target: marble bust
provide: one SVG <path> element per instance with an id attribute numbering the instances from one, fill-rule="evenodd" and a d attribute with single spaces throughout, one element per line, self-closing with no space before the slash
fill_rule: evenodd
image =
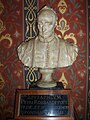
<path id="1" fill-rule="evenodd" d="M 35 67 L 39 68 L 40 71 L 43 75 L 41 80 L 37 82 L 37 84 L 39 87 L 43 87 L 47 88 L 48 87 L 52 87 L 56 86 L 56 81 L 52 79 L 51 75 L 56 68 L 61 67 L 66 67 L 72 65 L 74 61 L 75 61 L 78 54 L 78 50 L 77 46 L 72 43 L 70 43 L 64 40 L 59 38 L 55 32 L 54 30 L 57 19 L 57 17 L 56 12 L 52 9 L 46 6 L 40 10 L 38 14 L 38 26 L 39 32 L 38 36 L 34 39 L 30 39 L 30 40 L 26 42 L 22 42 L 18 48 L 18 54 L 19 58 L 24 65 L 27 66 L 31 67 Z"/>

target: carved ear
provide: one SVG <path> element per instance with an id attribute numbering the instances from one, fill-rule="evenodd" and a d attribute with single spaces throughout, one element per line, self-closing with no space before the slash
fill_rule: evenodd
<path id="1" fill-rule="evenodd" d="M 56 20 L 54 28 L 56 28 L 57 24 L 57 20 Z"/>

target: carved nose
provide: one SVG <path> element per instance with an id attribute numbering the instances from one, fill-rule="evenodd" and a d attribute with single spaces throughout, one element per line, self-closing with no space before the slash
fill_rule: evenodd
<path id="1" fill-rule="evenodd" d="M 44 33 L 45 29 L 44 24 L 42 27 L 42 30 Z"/>

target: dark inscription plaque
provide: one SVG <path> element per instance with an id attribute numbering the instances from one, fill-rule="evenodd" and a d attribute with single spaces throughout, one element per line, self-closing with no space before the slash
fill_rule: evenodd
<path id="1" fill-rule="evenodd" d="M 20 105 L 19 114 L 22 116 L 69 116 L 69 110 L 68 99 L 68 95 L 66 94 L 63 95 L 61 94 L 45 95 L 28 95 L 22 94 L 20 97 Z"/>

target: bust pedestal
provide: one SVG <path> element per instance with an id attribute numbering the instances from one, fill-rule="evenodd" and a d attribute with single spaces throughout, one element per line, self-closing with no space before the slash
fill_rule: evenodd
<path id="1" fill-rule="evenodd" d="M 30 90 L 17 90 L 16 95 L 15 113 L 15 120 L 74 120 L 73 115 L 73 104 L 71 96 L 71 90 L 64 90 L 62 86 L 55 86 L 57 87 L 48 88 L 50 89 L 46 88 L 43 88 L 35 87 L 35 90 L 32 86 Z"/>
<path id="2" fill-rule="evenodd" d="M 57 85 L 56 81 L 52 79 L 52 75 L 54 71 L 54 69 L 52 68 L 48 69 L 50 68 L 46 69 L 39 69 L 40 72 L 42 76 L 42 78 L 37 82 L 37 86 L 42 88 L 46 88 L 55 87 Z"/>

